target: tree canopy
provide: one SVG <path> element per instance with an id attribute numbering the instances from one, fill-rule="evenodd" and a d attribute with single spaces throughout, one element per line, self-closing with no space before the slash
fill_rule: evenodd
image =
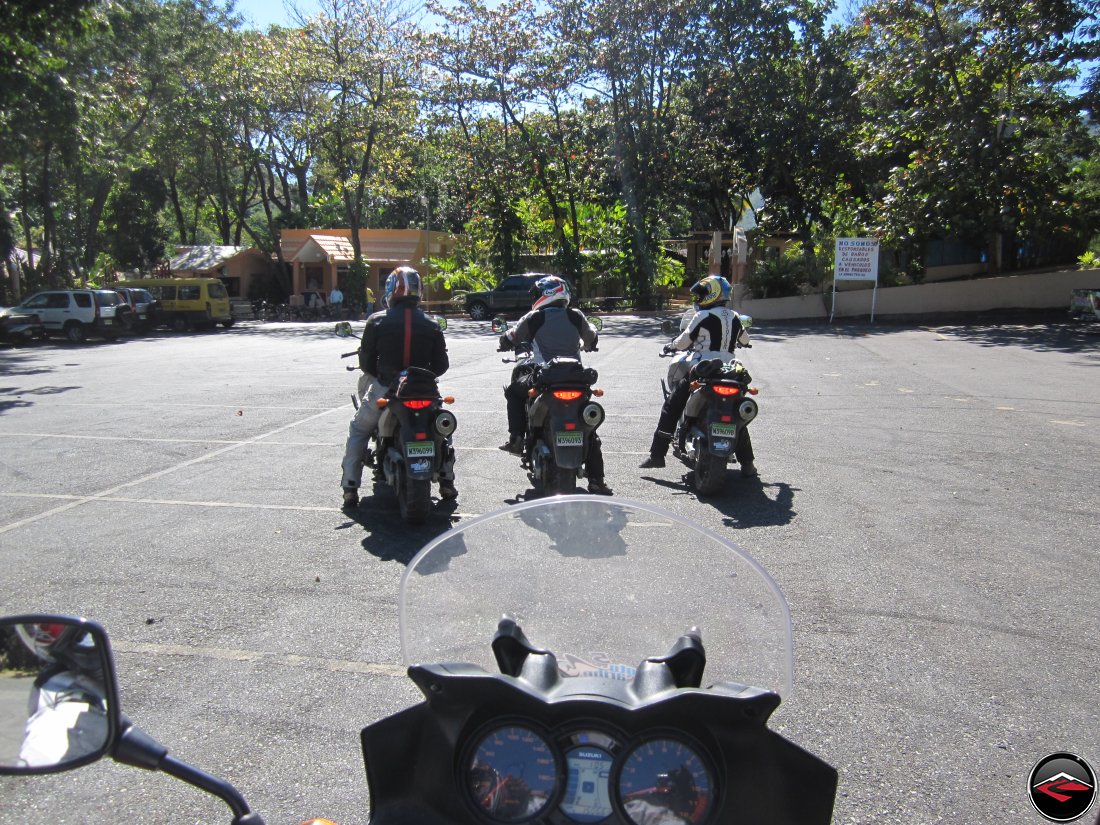
<path id="1" fill-rule="evenodd" d="M 3 4 L 0 24 L 0 256 L 16 245 L 39 251 L 0 300 L 41 285 L 107 280 L 117 271 L 150 269 L 177 244 L 253 244 L 278 257 L 280 229 L 325 225 L 351 229 L 361 274 L 357 228 L 430 226 L 460 237 L 447 278 L 479 283 L 519 270 L 524 253 L 547 254 L 585 289 L 604 279 L 641 298 L 683 273 L 670 239 L 731 226 L 751 214 L 762 233 L 797 238 L 801 280 L 822 271 L 838 234 L 871 234 L 894 254 L 899 276 L 921 277 L 930 244 L 951 243 L 984 257 L 992 273 L 1072 261 L 1089 247 L 1100 253 L 1100 140 L 1095 120 L 1100 94 L 1100 0 L 873 0 L 852 8 L 842 24 L 828 0 L 527 0 L 431 2 L 424 8 L 405 0 L 323 0 L 315 14 L 265 32 L 245 29 L 231 5 L 212 0 L 42 0 Z"/>

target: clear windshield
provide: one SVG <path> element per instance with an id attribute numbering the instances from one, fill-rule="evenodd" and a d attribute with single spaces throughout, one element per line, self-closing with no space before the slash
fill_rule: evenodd
<path id="1" fill-rule="evenodd" d="M 411 561 L 401 583 L 401 632 L 406 663 L 469 662 L 494 673 L 497 668 L 490 645 L 502 614 L 517 620 L 534 646 L 554 651 L 565 676 L 597 671 L 628 677 L 646 657 L 663 655 L 682 633 L 699 627 L 708 658 L 703 686 L 726 680 L 787 694 L 792 686 L 793 661 L 789 612 L 781 591 L 764 569 L 736 545 L 665 510 L 624 500 L 590 496 L 570 496 L 529 502 L 471 520 L 436 538 Z"/>

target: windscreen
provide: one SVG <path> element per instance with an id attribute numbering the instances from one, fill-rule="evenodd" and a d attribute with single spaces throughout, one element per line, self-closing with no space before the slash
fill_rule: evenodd
<path id="1" fill-rule="evenodd" d="M 402 580 L 401 629 L 403 652 L 407 663 L 469 662 L 494 673 L 498 669 L 490 646 L 499 620 L 505 615 L 518 622 L 533 645 L 554 651 L 564 676 L 599 674 L 628 678 L 645 658 L 664 655 L 679 636 L 696 626 L 708 654 L 703 683 L 735 682 L 786 694 L 791 689 L 793 668 L 789 611 L 781 592 L 764 569 L 745 552 L 718 535 L 659 508 L 618 499 L 568 495 L 516 505 L 458 526 L 426 546 L 411 562 Z"/>

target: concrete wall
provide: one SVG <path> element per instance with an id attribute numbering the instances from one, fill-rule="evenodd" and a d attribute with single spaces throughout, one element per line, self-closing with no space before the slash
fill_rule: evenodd
<path id="1" fill-rule="evenodd" d="M 1072 290 L 1076 288 L 1100 288 L 1100 269 L 1012 275 L 946 283 L 938 283 L 882 288 L 878 288 L 874 308 L 875 317 L 986 311 L 1000 309 L 1068 309 Z M 744 299 L 734 305 L 738 310 L 759 319 L 825 319 L 829 317 L 832 298 L 831 288 L 824 294 L 760 300 Z M 837 291 L 835 317 L 866 317 L 871 314 L 872 288 L 861 284 L 845 283 Z"/>

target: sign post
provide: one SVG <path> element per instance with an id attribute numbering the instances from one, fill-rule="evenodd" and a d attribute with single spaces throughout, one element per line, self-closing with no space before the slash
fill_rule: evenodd
<path id="1" fill-rule="evenodd" d="M 874 284 L 873 288 L 871 310 L 871 322 L 874 320 L 875 300 L 877 296 L 877 284 L 879 256 L 879 243 L 876 239 L 854 238 L 837 238 L 835 244 L 835 263 L 832 306 L 829 320 L 831 324 L 835 313 L 836 293 L 836 284 L 838 280 L 870 281 Z"/>

